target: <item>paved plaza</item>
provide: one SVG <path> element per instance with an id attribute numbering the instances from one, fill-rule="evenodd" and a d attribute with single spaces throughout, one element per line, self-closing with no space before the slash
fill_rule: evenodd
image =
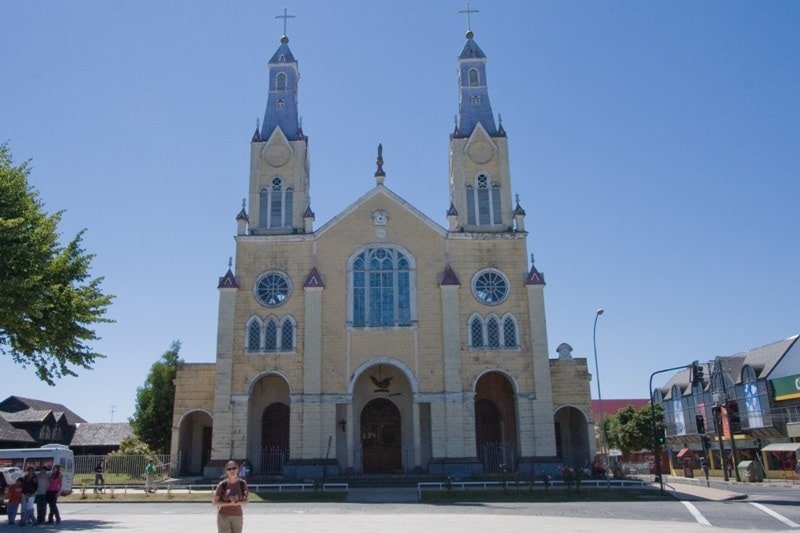
<path id="1" fill-rule="evenodd" d="M 474 509 L 465 509 L 461 513 L 450 507 L 446 513 L 424 505 L 389 506 L 385 513 L 382 504 L 366 504 L 356 512 L 341 507 L 342 512 L 319 512 L 310 505 L 298 505 L 293 512 L 274 512 L 272 505 L 252 504 L 245 511 L 245 531 L 351 533 L 399 533 L 414 532 L 447 533 L 482 532 L 559 531 L 633 533 L 644 531 L 662 531 L 666 527 L 680 527 L 682 532 L 703 531 L 708 533 L 708 526 L 687 522 L 665 524 L 659 521 L 598 519 L 566 517 L 536 516 L 515 513 L 513 509 L 507 509 L 511 514 L 481 513 Z M 195 533 L 216 533 L 215 512 L 210 503 L 207 509 L 201 509 L 194 505 L 178 504 L 139 504 L 139 510 L 126 507 L 125 512 L 114 512 L 121 504 L 105 504 L 101 506 L 71 504 L 63 506 L 64 519 L 60 525 L 40 527 L 37 531 L 115 531 L 137 533 L 184 531 Z M 721 528 L 714 528 L 714 532 L 735 531 Z"/>

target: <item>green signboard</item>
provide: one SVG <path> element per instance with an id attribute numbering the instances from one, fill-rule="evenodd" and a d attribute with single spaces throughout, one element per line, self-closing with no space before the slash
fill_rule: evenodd
<path id="1" fill-rule="evenodd" d="M 794 375 L 771 380 L 774 388 L 774 400 L 787 400 L 789 399 L 800 398 L 800 375 Z"/>

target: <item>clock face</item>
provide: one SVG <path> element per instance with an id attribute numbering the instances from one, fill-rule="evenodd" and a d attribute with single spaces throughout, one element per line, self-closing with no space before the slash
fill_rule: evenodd
<path id="1" fill-rule="evenodd" d="M 467 154 L 471 161 L 478 164 L 484 164 L 490 161 L 494 155 L 494 151 L 492 147 L 488 142 L 482 141 L 477 141 L 472 143 L 471 143 L 467 151 Z"/>
<path id="2" fill-rule="evenodd" d="M 502 302 L 508 294 L 508 283 L 504 275 L 498 271 L 494 270 L 485 270 L 476 275 L 472 284 L 473 296 L 479 301 L 488 305 L 496 305 Z"/>
<path id="3" fill-rule="evenodd" d="M 291 286 L 288 277 L 279 272 L 269 272 L 259 277 L 256 282 L 254 291 L 257 300 L 263 305 L 267 307 L 275 307 L 279 306 L 287 300 L 290 294 Z"/>
<path id="4" fill-rule="evenodd" d="M 273 167 L 280 167 L 286 164 L 289 160 L 291 156 L 291 152 L 286 146 L 279 144 L 275 144 L 263 148 L 261 154 L 261 158 L 268 164 Z"/>

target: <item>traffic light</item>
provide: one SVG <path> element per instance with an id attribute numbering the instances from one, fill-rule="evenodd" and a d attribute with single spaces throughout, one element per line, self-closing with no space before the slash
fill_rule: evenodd
<path id="1" fill-rule="evenodd" d="M 698 362 L 696 361 L 692 363 L 690 374 L 691 372 L 691 383 L 694 385 L 703 385 L 704 379 L 704 371 L 703 366 Z"/>
<path id="2" fill-rule="evenodd" d="M 696 425 L 697 433 L 701 435 L 705 434 L 705 428 L 704 417 L 701 415 L 696 415 Z"/>
<path id="3" fill-rule="evenodd" d="M 662 428 L 656 431 L 656 443 L 658 447 L 662 448 L 664 447 L 666 443 L 665 430 Z"/>

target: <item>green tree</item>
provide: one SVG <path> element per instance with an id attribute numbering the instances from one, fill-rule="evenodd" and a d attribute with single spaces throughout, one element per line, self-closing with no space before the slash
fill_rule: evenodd
<path id="1" fill-rule="evenodd" d="M 58 227 L 63 211 L 47 215 L 37 192 L 27 183 L 30 170 L 27 162 L 14 167 L 10 150 L 5 143 L 0 148 L 0 354 L 10 356 L 16 365 L 33 367 L 39 379 L 51 385 L 62 376 L 76 376 L 75 367 L 91 369 L 95 359 L 105 357 L 93 351 L 89 344 L 98 339 L 93 327 L 96 323 L 114 322 L 104 317 L 114 296 L 104 294 L 100 287 L 103 278 L 91 278 L 89 274 L 91 262 L 94 256 L 83 251 L 81 240 L 85 230 L 81 231 L 65 246 L 60 245 Z"/>
<path id="2" fill-rule="evenodd" d="M 172 342 L 170 349 L 161 356 L 160 360 L 153 364 L 147 377 L 145 384 L 137 389 L 136 409 L 133 417 L 129 420 L 136 435 L 156 453 L 163 454 L 170 453 L 170 446 L 172 427 L 173 408 L 175 393 L 174 381 L 178 368 L 184 362 L 179 358 L 180 342 L 176 340 Z"/>
<path id="3" fill-rule="evenodd" d="M 627 406 L 614 415 L 605 418 L 606 426 L 606 436 L 610 447 L 618 448 L 625 454 L 634 451 L 653 448 L 653 426 L 651 406 L 649 404 L 637 410 L 631 406 Z M 663 431 L 664 426 L 662 406 L 655 404 L 656 432 Z"/>
<path id="4" fill-rule="evenodd" d="M 143 442 L 136 434 L 123 438 L 118 449 L 110 455 L 142 455 L 151 456 L 153 453 L 145 442 Z"/>

